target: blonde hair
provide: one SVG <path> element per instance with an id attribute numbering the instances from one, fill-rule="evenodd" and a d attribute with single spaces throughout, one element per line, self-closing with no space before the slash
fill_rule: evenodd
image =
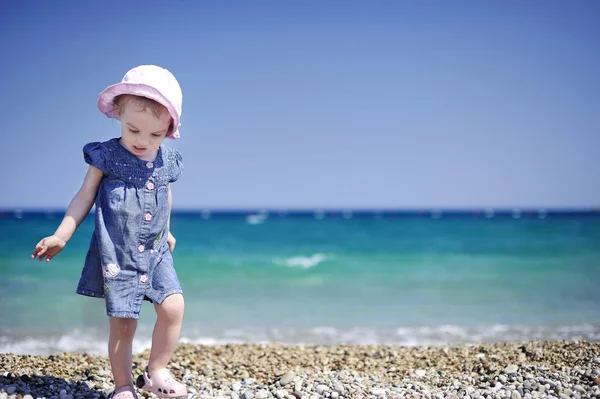
<path id="1" fill-rule="evenodd" d="M 136 107 L 135 110 L 139 112 L 146 111 L 150 111 L 155 117 L 159 118 L 165 111 L 170 116 L 169 112 L 163 105 L 156 101 L 146 97 L 127 94 L 123 94 L 115 97 L 113 101 L 115 110 L 120 116 L 127 104 L 134 103 Z M 171 116 L 171 122 L 167 131 L 167 136 L 173 132 L 173 121 Z"/>

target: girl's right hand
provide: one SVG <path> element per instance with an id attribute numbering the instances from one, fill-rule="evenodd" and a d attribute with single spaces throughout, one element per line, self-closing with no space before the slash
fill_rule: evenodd
<path id="1" fill-rule="evenodd" d="M 47 263 L 64 248 L 66 244 L 63 240 L 54 235 L 43 238 L 37 245 L 32 255 L 32 259 L 39 257 L 40 262 L 45 256 Z"/>

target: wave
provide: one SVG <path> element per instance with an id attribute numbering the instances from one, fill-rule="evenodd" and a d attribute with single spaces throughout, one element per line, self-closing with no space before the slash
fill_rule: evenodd
<path id="1" fill-rule="evenodd" d="M 466 326 L 451 325 L 431 326 L 391 327 L 382 328 L 368 327 L 354 327 L 350 328 L 327 326 L 303 327 L 251 327 L 189 328 L 183 331 L 180 342 L 201 345 L 215 345 L 253 343 L 263 344 L 276 343 L 295 345 L 336 345 L 340 344 L 357 345 L 433 346 L 505 342 L 518 342 L 534 340 L 582 340 L 600 343 L 600 325 L 591 325 L 585 324 L 569 326 L 524 326 L 510 325 Z M 107 356 L 107 335 L 105 331 L 90 329 L 75 329 L 67 333 L 47 336 L 34 336 L 24 337 L 22 333 L 0 336 L 0 353 L 9 353 L 39 355 L 48 355 L 66 352 L 85 353 Z M 142 328 L 136 335 L 133 347 L 134 353 L 140 353 L 150 348 L 151 342 L 151 328 Z"/>
<path id="2" fill-rule="evenodd" d="M 274 261 L 278 266 L 293 267 L 310 268 L 314 267 L 328 259 L 328 257 L 320 253 L 316 253 L 309 257 L 301 256 L 292 257 L 286 258 L 275 258 Z"/>

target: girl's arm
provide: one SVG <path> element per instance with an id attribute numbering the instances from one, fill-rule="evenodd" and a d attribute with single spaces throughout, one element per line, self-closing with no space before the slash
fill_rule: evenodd
<path id="1" fill-rule="evenodd" d="M 90 165 L 81 187 L 69 205 L 61 223 L 53 235 L 43 239 L 37 244 L 31 258 L 39 257 L 40 261 L 46 256 L 46 261 L 50 261 L 53 257 L 61 251 L 89 212 L 94 203 L 98 188 L 103 176 L 103 172 L 99 169 Z"/>

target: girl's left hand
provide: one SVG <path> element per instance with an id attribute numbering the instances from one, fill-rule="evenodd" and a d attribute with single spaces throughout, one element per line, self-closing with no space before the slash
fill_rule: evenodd
<path id="1" fill-rule="evenodd" d="M 175 237 L 172 235 L 170 231 L 168 233 L 167 241 L 170 252 L 173 253 L 175 247 L 176 241 Z"/>

